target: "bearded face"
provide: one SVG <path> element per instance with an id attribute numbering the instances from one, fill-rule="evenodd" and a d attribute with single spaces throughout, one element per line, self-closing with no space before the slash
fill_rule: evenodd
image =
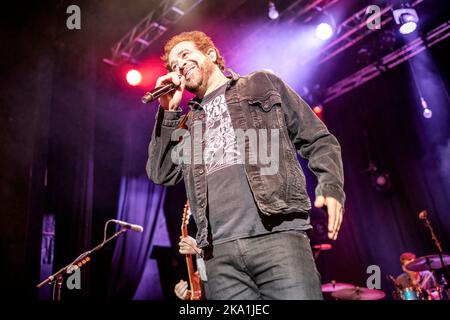
<path id="1" fill-rule="evenodd" d="M 200 91 L 205 91 L 208 80 L 213 71 L 214 64 L 209 57 L 197 49 L 194 43 L 187 41 L 183 41 L 174 46 L 170 52 L 169 57 L 169 63 L 172 71 L 184 76 L 186 80 L 186 89 L 194 94 Z"/>

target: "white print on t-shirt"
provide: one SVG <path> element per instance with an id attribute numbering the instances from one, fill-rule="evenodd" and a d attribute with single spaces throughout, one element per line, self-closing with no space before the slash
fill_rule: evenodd
<path id="1" fill-rule="evenodd" d="M 261 175 L 273 175 L 279 172 L 280 128 L 251 128 L 247 129 L 233 128 L 224 93 L 202 106 L 206 114 L 205 131 L 203 133 L 203 120 L 197 120 L 192 124 L 191 130 L 180 128 L 173 131 L 170 140 L 178 142 L 171 152 L 171 159 L 174 164 L 197 165 L 205 165 L 207 175 L 235 164 L 242 164 L 259 165 Z M 191 141 L 191 131 L 195 139 Z"/>
<path id="2" fill-rule="evenodd" d="M 205 139 L 204 159 L 206 167 L 206 172 L 210 174 L 224 168 L 235 164 L 242 163 L 238 149 L 237 141 L 231 120 L 224 94 L 221 94 L 203 106 L 207 116 L 206 120 Z"/>

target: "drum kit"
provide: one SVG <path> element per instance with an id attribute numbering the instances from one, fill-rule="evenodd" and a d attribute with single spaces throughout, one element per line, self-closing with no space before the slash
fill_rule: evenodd
<path id="1" fill-rule="evenodd" d="M 440 281 L 436 281 L 435 286 L 426 288 L 425 285 L 429 279 L 425 278 L 420 284 L 403 289 L 391 275 L 390 277 L 396 289 L 392 295 L 395 300 L 449 300 L 449 295 L 445 288 L 447 287 L 445 280 Z M 379 300 L 383 299 L 387 296 L 384 291 L 376 289 L 371 289 L 363 287 L 359 287 L 352 284 L 333 281 L 322 285 L 322 292 L 327 293 L 331 293 L 331 296 L 337 300 Z M 430 255 L 417 258 L 406 266 L 407 270 L 414 272 L 419 272 L 428 271 L 428 277 L 435 274 L 435 272 L 442 269 L 442 260 L 445 266 L 450 264 L 450 255 L 444 255 L 441 262 L 440 255 Z"/>
<path id="2" fill-rule="evenodd" d="M 423 221 L 425 225 L 429 230 L 432 238 L 439 254 L 435 255 L 429 255 L 413 259 L 413 260 L 403 266 L 405 273 L 400 276 L 396 279 L 389 275 L 389 278 L 392 282 L 395 288 L 392 297 L 397 300 L 450 300 L 450 273 L 449 269 L 450 259 L 450 255 L 445 255 L 431 224 L 429 219 L 427 210 L 424 210 L 419 213 L 419 219 Z M 347 283 L 338 283 L 333 281 L 322 285 L 322 292 L 327 293 L 331 293 L 331 296 L 339 300 L 377 300 L 384 299 L 386 295 L 384 291 L 355 286 Z M 331 245 L 318 245 L 313 248 L 318 251 L 331 249 Z M 404 282 L 405 277 L 409 280 Z M 410 277 L 415 278 L 414 282 Z"/>
<path id="3" fill-rule="evenodd" d="M 392 295 L 394 299 L 401 300 L 449 300 L 449 294 L 447 282 L 445 279 L 445 270 L 450 262 L 450 255 L 428 255 L 426 256 L 420 257 L 405 265 L 406 270 L 424 274 L 421 280 L 415 285 L 412 285 L 408 287 L 402 287 L 397 280 L 390 278 L 395 286 L 395 290 Z M 439 276 L 436 276 L 440 273 L 443 273 Z"/>

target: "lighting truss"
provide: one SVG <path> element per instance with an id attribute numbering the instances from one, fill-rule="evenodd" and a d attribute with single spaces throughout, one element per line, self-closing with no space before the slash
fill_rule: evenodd
<path id="1" fill-rule="evenodd" d="M 296 20 L 300 19 L 304 22 L 308 22 L 315 14 L 319 12 L 317 9 L 323 10 L 327 9 L 341 0 L 316 0 L 310 1 L 300 0 L 296 0 L 287 8 L 283 11 L 282 15 L 284 19 L 290 23 L 294 22 Z"/>
<path id="2" fill-rule="evenodd" d="M 197 6 L 203 0 L 167 0 L 161 2 L 160 6 L 152 11 L 116 43 L 111 47 L 111 57 L 102 59 L 106 63 L 115 66 L 125 62 L 130 62 L 137 63 L 140 55 L 153 43 L 167 31 L 170 26 L 175 24 L 185 15 Z"/>
<path id="3" fill-rule="evenodd" d="M 367 27 L 367 22 L 365 18 L 367 6 L 363 8 L 341 23 L 337 28 L 337 32 L 339 36 L 323 47 L 310 55 L 303 60 L 303 65 L 315 60 L 316 60 L 315 64 L 319 65 L 331 59 L 340 53 L 354 45 L 375 31 Z M 393 20 L 391 11 L 392 9 L 392 5 L 388 5 L 380 9 L 380 13 L 372 16 L 371 19 L 380 18 L 380 26 L 381 28 Z M 411 3 L 411 7 L 415 7 L 425 0 L 416 0 Z"/>
<path id="4" fill-rule="evenodd" d="M 448 21 L 436 28 L 430 31 L 424 37 L 418 37 L 402 47 L 388 54 L 379 60 L 363 68 L 342 80 L 339 81 L 326 89 L 323 102 L 327 103 L 358 87 L 381 74 L 381 73 L 393 68 L 399 64 L 410 59 L 430 47 L 442 41 L 450 36 L 450 19 Z"/>

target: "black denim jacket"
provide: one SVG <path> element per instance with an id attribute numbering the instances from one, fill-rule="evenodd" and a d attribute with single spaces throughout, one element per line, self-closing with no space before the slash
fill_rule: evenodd
<path id="1" fill-rule="evenodd" d="M 307 104 L 284 82 L 273 73 L 261 71 L 242 77 L 230 70 L 231 78 L 227 85 L 225 94 L 233 128 L 258 132 L 266 131 L 268 136 L 266 147 L 263 151 L 279 149 L 277 170 L 269 174 L 262 174 L 262 169 L 268 166 L 266 161 L 263 165 L 260 161 L 245 161 L 244 167 L 255 201 L 262 213 L 269 215 L 297 212 L 308 212 L 312 207 L 307 193 L 304 174 L 296 156 L 296 151 L 304 158 L 308 160 L 308 166 L 318 178 L 318 184 L 315 192 L 316 196 L 332 196 L 344 206 L 345 196 L 343 189 L 343 172 L 340 146 L 338 142 Z M 179 153 L 180 146 L 187 143 L 193 147 L 195 143 L 204 144 L 204 140 L 196 133 L 195 126 L 200 124 L 203 131 L 205 126 L 205 114 L 195 98 L 188 103 L 192 111 L 188 122 L 189 138 L 185 135 L 181 141 L 171 138 L 181 119 L 181 109 L 174 111 L 159 109 L 149 148 L 149 156 L 146 168 L 148 176 L 154 183 L 169 186 L 184 180 L 190 205 L 198 230 L 196 239 L 199 247 L 208 246 L 207 195 L 207 188 L 205 166 L 202 162 L 180 163 L 172 162 L 172 153 Z M 245 148 L 246 155 L 253 151 L 249 137 L 242 144 Z M 278 132 L 277 145 L 271 146 L 270 131 Z"/>

